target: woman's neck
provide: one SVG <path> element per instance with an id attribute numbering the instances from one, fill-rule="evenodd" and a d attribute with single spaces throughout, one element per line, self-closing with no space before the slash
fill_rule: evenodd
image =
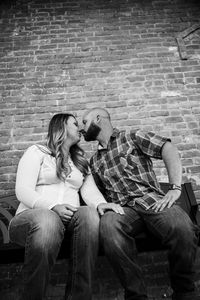
<path id="1" fill-rule="evenodd" d="M 65 144 L 63 147 L 63 153 L 65 158 L 68 158 L 70 155 L 70 145 Z"/>

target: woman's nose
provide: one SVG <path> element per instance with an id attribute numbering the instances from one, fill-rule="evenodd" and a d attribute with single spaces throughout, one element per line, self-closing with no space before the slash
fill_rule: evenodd
<path id="1" fill-rule="evenodd" d="M 81 124 L 79 123 L 78 129 L 79 127 L 79 132 L 82 134 L 84 132 L 84 128 L 83 124 Z"/>

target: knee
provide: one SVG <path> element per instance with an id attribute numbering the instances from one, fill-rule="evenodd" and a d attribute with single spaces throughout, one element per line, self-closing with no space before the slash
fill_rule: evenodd
<path id="1" fill-rule="evenodd" d="M 195 242 L 196 238 L 196 232 L 194 224 L 192 222 L 187 214 L 179 208 L 177 208 L 176 211 L 175 216 L 173 219 L 173 224 L 171 221 L 170 226 L 171 231 L 178 241 L 184 243 L 189 246 Z"/>
<path id="2" fill-rule="evenodd" d="M 122 227 L 120 223 L 118 214 L 117 214 L 113 212 L 107 212 L 101 217 L 100 224 L 100 237 L 102 242 L 108 244 L 115 244 L 116 246 L 119 244 L 121 239 L 119 238 L 123 235 L 123 231 Z"/>
<path id="3" fill-rule="evenodd" d="M 117 214 L 115 212 L 109 211 L 111 212 L 107 212 L 101 217 L 100 224 L 100 231 L 104 236 L 104 234 L 107 235 L 107 233 L 111 233 L 115 232 L 119 229 L 120 225 L 119 219 Z"/>
<path id="4" fill-rule="evenodd" d="M 40 214 L 38 221 L 32 229 L 34 243 L 37 248 L 50 248 L 55 246 L 60 245 L 63 239 L 65 230 L 63 225 L 58 215 L 52 211 L 50 210 L 43 210 Z"/>
<path id="5" fill-rule="evenodd" d="M 176 236 L 177 240 L 181 242 L 187 244 L 185 245 L 189 246 L 195 242 L 196 236 L 193 224 L 187 224 L 180 222 L 179 222 L 175 224 L 173 228 L 174 235 Z"/>
<path id="6" fill-rule="evenodd" d="M 75 214 L 75 218 L 77 223 L 91 231 L 92 230 L 96 231 L 97 229 L 99 232 L 99 216 L 96 209 L 91 207 L 85 206 L 81 206 Z"/>

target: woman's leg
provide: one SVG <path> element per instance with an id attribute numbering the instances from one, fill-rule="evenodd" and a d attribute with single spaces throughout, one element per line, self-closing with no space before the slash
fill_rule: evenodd
<path id="1" fill-rule="evenodd" d="M 22 300 L 43 300 L 48 282 L 51 269 L 54 264 L 60 248 L 61 243 L 63 239 L 65 229 L 58 215 L 51 210 L 39 209 L 29 209 L 17 215 L 13 218 L 9 227 L 10 240 L 25 247 L 25 259 L 23 269 L 24 285 Z"/>
<path id="2" fill-rule="evenodd" d="M 81 206 L 75 214 L 66 229 L 69 234 L 71 238 L 71 253 L 69 267 L 68 281 L 66 287 L 65 300 L 88 300 L 92 299 L 92 276 L 94 269 L 99 247 L 99 218 L 98 214 L 96 210 L 87 206 Z"/>

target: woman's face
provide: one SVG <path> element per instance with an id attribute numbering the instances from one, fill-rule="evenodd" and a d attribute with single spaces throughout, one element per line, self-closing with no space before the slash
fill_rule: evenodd
<path id="1" fill-rule="evenodd" d="M 80 141 L 81 137 L 81 133 L 79 132 L 79 128 L 78 123 L 76 119 L 74 117 L 70 116 L 67 122 L 66 129 L 67 134 L 66 138 L 68 142 L 70 141 L 72 145 L 78 143 Z"/>

